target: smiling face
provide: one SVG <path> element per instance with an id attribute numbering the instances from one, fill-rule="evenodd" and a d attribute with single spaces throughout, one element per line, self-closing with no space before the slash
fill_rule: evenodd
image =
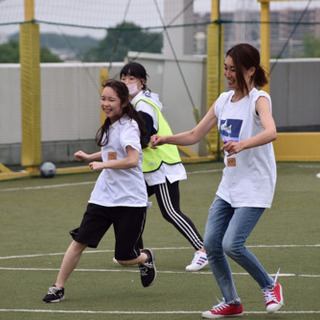
<path id="1" fill-rule="evenodd" d="M 118 120 L 123 114 L 123 109 L 125 108 L 124 104 L 123 106 L 119 97 L 114 89 L 108 86 L 105 86 L 103 90 L 101 95 L 100 102 L 101 107 L 104 113 L 110 120 L 111 124 L 112 124 Z"/>
<path id="2" fill-rule="evenodd" d="M 238 83 L 237 78 L 236 69 L 234 65 L 233 60 L 230 56 L 227 56 L 224 63 L 224 75 L 227 81 L 227 84 L 230 89 L 237 89 L 238 87 Z"/>
<path id="3" fill-rule="evenodd" d="M 229 88 L 240 92 L 244 94 L 247 94 L 252 88 L 252 77 L 255 71 L 255 67 L 250 67 L 247 71 L 243 66 L 239 66 L 238 68 L 240 67 L 242 71 L 238 74 L 237 69 L 232 58 L 228 55 L 225 59 L 224 66 L 224 75 L 227 81 L 227 84 Z"/>

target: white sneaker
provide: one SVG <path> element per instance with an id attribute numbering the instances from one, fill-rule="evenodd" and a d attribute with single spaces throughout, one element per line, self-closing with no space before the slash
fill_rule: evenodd
<path id="1" fill-rule="evenodd" d="M 207 265 L 208 263 L 206 252 L 201 250 L 197 250 L 199 251 L 196 251 L 193 259 L 190 265 L 186 266 L 186 271 L 197 271 L 201 269 Z"/>

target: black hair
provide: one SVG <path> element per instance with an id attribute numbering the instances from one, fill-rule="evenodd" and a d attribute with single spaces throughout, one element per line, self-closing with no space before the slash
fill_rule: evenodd
<path id="1" fill-rule="evenodd" d="M 128 89 L 126 85 L 120 81 L 119 81 L 113 79 L 109 79 L 102 84 L 103 88 L 107 87 L 111 87 L 117 94 L 121 102 L 121 105 L 126 105 L 123 109 L 123 115 L 125 114 L 131 119 L 135 120 L 138 124 L 140 132 L 140 139 L 141 147 L 143 148 L 147 147 L 147 132 L 146 128 L 145 123 L 141 115 L 138 113 L 130 102 Z M 110 119 L 107 117 L 104 123 L 97 131 L 95 140 L 98 146 L 102 147 L 108 144 L 108 138 L 109 128 L 111 124 Z M 105 138 L 103 137 L 105 133 Z"/>
<path id="2" fill-rule="evenodd" d="M 130 75 L 139 79 L 144 79 L 146 83 L 142 83 L 143 87 L 141 88 L 144 90 L 148 89 L 147 88 L 146 84 L 148 75 L 144 67 L 140 63 L 134 62 L 129 62 L 121 69 L 120 74 L 120 80 L 122 76 L 125 76 Z"/>

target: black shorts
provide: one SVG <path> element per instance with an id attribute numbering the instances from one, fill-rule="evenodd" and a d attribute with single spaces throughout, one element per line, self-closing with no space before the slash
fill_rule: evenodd
<path id="1" fill-rule="evenodd" d="M 104 235 L 112 224 L 114 228 L 115 240 L 115 258 L 118 260 L 129 260 L 137 258 L 140 254 L 140 253 L 137 243 L 143 232 L 146 218 L 146 207 L 105 207 L 90 203 L 89 203 L 83 217 L 80 227 L 69 232 L 74 240 L 80 243 L 85 244 L 92 248 L 96 248 Z"/>

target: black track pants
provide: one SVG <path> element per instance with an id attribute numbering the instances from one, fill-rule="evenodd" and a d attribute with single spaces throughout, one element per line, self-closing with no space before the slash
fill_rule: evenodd
<path id="1" fill-rule="evenodd" d="M 181 212 L 180 207 L 180 202 L 179 181 L 175 182 L 171 184 L 167 179 L 165 183 L 149 187 L 147 185 L 148 195 L 149 197 L 154 194 L 156 195 L 157 201 L 163 217 L 169 222 L 190 242 L 193 247 L 197 250 L 201 249 L 203 246 L 203 240 L 195 226 L 193 222 L 185 215 Z M 141 237 L 138 246 L 139 248 L 143 248 L 143 242 Z"/>

